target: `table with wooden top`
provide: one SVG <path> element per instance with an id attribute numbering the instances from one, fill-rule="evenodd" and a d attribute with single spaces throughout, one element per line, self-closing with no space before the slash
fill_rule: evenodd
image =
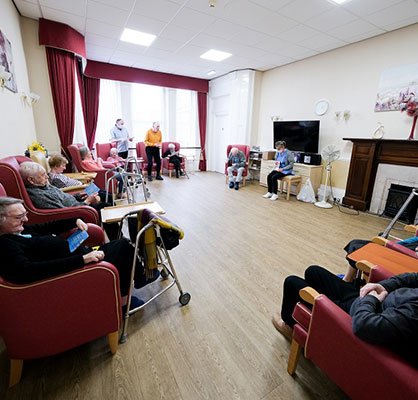
<path id="1" fill-rule="evenodd" d="M 165 210 L 156 202 L 142 202 L 140 203 L 135 203 L 110 207 L 106 207 L 101 210 L 101 217 L 103 223 L 111 223 L 120 222 L 126 214 L 131 213 L 129 212 L 139 211 L 144 209 L 148 209 L 157 214 L 165 214 Z"/>
<path id="2" fill-rule="evenodd" d="M 96 172 L 79 172 L 75 173 L 65 173 L 64 175 L 72 179 L 78 180 L 82 182 L 83 183 L 88 183 L 94 179 L 96 178 L 97 174 Z"/>

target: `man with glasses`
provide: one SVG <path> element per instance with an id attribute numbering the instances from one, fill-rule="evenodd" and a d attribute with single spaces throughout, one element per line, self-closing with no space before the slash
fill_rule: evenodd
<path id="1" fill-rule="evenodd" d="M 122 304 L 126 304 L 131 280 L 131 272 L 134 254 L 134 247 L 125 239 L 115 240 L 105 244 L 96 251 L 83 245 L 71 252 L 68 241 L 57 236 L 74 228 L 84 231 L 88 230 L 88 225 L 81 220 L 76 218 L 49 222 L 44 224 L 24 225 L 28 220 L 27 213 L 22 200 L 8 197 L 0 197 L 0 275 L 9 282 L 19 284 L 30 283 L 65 273 L 82 267 L 87 264 L 104 260 L 114 265 L 118 269 L 120 280 L 120 289 L 122 297 Z M 157 276 L 147 280 L 143 268 L 137 268 L 135 275 L 135 288 L 142 287 L 159 277 Z M 133 295 L 131 301 L 131 307 L 135 308 L 144 303 Z"/>

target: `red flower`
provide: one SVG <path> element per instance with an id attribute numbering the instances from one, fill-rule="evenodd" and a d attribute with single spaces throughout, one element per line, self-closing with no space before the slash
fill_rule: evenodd
<path id="1" fill-rule="evenodd" d="M 410 117 L 418 116 L 418 103 L 413 93 L 410 93 L 408 96 L 400 101 L 400 111 L 402 112 L 406 111 L 407 115 L 412 116 Z"/>

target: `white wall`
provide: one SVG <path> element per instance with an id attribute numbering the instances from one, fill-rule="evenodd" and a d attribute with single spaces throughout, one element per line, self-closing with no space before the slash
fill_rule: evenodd
<path id="1" fill-rule="evenodd" d="M 60 143 L 56 123 L 52 95 L 50 87 L 45 47 L 38 44 L 38 21 L 23 17 L 21 17 L 20 21 L 30 83 L 31 90 L 39 94 L 41 98 L 33 107 L 37 136 L 38 140 L 45 145 L 49 152 L 60 152 Z"/>
<path id="2" fill-rule="evenodd" d="M 334 172 L 342 178 L 333 185 L 345 189 L 349 159 L 352 147 L 351 142 L 343 141 L 342 137 L 359 137 L 370 138 L 379 121 L 385 126 L 385 138 L 407 139 L 413 119 L 398 111 L 374 113 L 374 107 L 380 76 L 385 69 L 402 65 L 418 63 L 418 53 L 416 49 L 416 39 L 418 35 L 418 23 L 411 26 L 298 62 L 263 73 L 260 97 L 260 108 L 258 130 L 258 142 L 264 149 L 272 147 L 273 125 L 270 116 L 279 116 L 285 120 L 300 120 L 321 119 L 320 149 L 329 144 L 335 144 L 342 149 L 342 161 L 338 164 L 343 170 Z M 314 112 L 315 104 L 321 98 L 329 99 L 330 105 L 328 112 L 319 118 Z M 351 117 L 347 122 L 335 119 L 335 110 L 351 110 Z"/>
<path id="3" fill-rule="evenodd" d="M 36 139 L 36 133 L 34 119 L 32 109 L 22 98 L 19 93 L 23 92 L 29 93 L 32 89 L 29 84 L 27 68 L 20 27 L 20 18 L 13 4 L 10 0 L 0 0 L 0 28 L 3 33 L 11 43 L 14 67 L 15 77 L 17 83 L 18 93 L 14 93 L 5 88 L 0 90 L 0 108 L 1 126 L 2 126 L 0 138 L 0 157 L 11 155 L 23 154 L 28 145 Z"/>

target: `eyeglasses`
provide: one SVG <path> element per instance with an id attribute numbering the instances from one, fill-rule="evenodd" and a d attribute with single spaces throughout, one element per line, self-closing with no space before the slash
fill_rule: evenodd
<path id="1" fill-rule="evenodd" d="M 3 215 L 7 218 L 12 218 L 18 220 L 22 220 L 26 218 L 28 213 L 29 212 L 27 212 L 17 215 Z"/>

